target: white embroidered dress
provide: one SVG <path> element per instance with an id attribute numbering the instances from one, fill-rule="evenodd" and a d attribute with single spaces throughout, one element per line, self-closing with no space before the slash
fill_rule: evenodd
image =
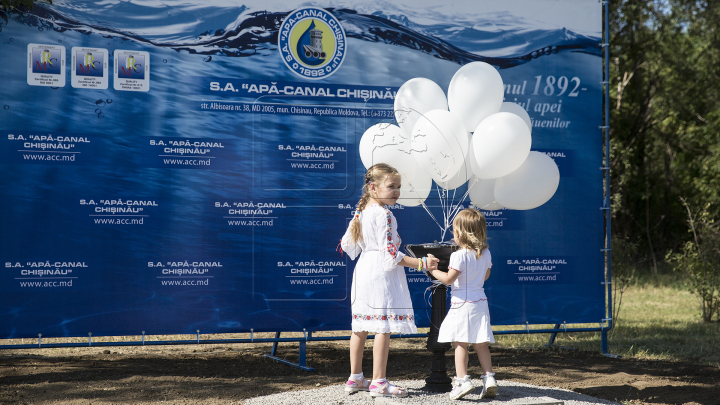
<path id="1" fill-rule="evenodd" d="M 351 259 L 360 256 L 354 270 L 351 291 L 352 315 L 352 332 L 393 333 L 411 334 L 417 332 L 411 298 L 403 266 L 397 265 L 405 255 L 399 251 L 401 240 L 397 232 L 397 223 L 393 214 L 387 208 L 374 204 L 366 207 L 359 215 L 363 238 L 353 243 L 349 227 L 342 239 L 341 246 Z"/>

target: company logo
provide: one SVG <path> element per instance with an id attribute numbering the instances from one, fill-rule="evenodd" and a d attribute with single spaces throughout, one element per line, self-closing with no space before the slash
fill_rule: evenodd
<path id="1" fill-rule="evenodd" d="M 145 77 L 145 55 L 127 54 L 120 54 L 118 60 L 119 65 L 118 74 L 119 78 L 137 79 L 142 81 Z"/>
<path id="2" fill-rule="evenodd" d="M 311 79 L 319 79 L 329 76 L 339 69 L 346 55 L 346 35 L 339 21 L 330 13 L 320 8 L 306 7 L 294 11 L 287 16 L 280 27 L 278 46 L 282 58 L 287 67 L 300 76 Z"/>
<path id="3" fill-rule="evenodd" d="M 57 49 L 37 48 L 32 48 L 32 58 L 31 62 L 32 66 L 32 73 L 60 74 L 61 63 L 59 55 L 61 51 Z"/>
<path id="4" fill-rule="evenodd" d="M 103 69 L 105 57 L 103 53 L 97 53 L 81 51 L 76 51 L 76 74 L 80 76 L 103 77 L 104 73 Z"/>

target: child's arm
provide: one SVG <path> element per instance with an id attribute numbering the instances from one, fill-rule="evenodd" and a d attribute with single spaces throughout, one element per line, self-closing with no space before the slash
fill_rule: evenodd
<path id="1" fill-rule="evenodd" d="M 415 268 L 417 269 L 420 264 L 421 259 L 418 259 L 406 256 L 398 263 L 401 265 L 407 267 Z M 437 264 L 440 260 L 429 255 L 427 261 L 428 270 L 433 269 L 437 269 Z"/>
<path id="2" fill-rule="evenodd" d="M 434 277 L 443 283 L 448 285 L 454 283 L 457 279 L 461 273 L 454 269 L 449 269 L 448 273 L 438 270 L 431 270 L 430 273 Z"/>
<path id="3" fill-rule="evenodd" d="M 488 268 L 486 273 L 485 280 L 484 278 L 485 282 L 490 276 L 491 272 L 491 268 Z"/>

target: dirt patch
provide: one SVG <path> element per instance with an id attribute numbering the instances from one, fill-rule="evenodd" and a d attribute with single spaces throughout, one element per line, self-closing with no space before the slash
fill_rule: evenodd
<path id="1" fill-rule="evenodd" d="M 344 383 L 349 372 L 348 341 L 308 343 L 307 362 L 317 372 L 307 372 L 270 360 L 262 355 L 270 351 L 270 344 L 254 344 L 118 347 L 27 350 L 12 350 L 0 352 L 0 403 L 26 404 L 152 403 L 237 404 L 248 398 L 275 393 Z M 615 359 L 593 352 L 554 349 L 540 350 L 508 349 L 493 347 L 492 354 L 498 378 L 542 386 L 564 388 L 595 397 L 631 404 L 691 404 L 720 405 L 720 368 L 687 363 Z M 398 339 L 392 341 L 388 370 L 389 379 L 424 379 L 429 373 L 431 358 L 423 339 Z M 279 346 L 278 356 L 291 361 L 298 361 L 298 344 L 284 343 Z M 369 341 L 365 357 L 364 370 L 370 374 L 372 353 Z M 471 375 L 480 376 L 480 369 L 476 358 L 471 357 Z M 452 358 L 448 352 L 447 362 L 450 373 L 455 373 Z"/>

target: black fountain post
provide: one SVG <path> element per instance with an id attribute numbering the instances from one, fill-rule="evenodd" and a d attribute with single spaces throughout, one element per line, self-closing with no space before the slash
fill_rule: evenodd
<path id="1" fill-rule="evenodd" d="M 432 359 L 430 376 L 425 379 L 426 384 L 423 389 L 428 391 L 441 392 L 449 392 L 452 388 L 452 380 L 447 374 L 445 354 L 451 347 L 451 343 L 438 343 L 439 328 L 443 321 L 447 313 L 447 300 L 446 296 L 447 288 L 443 283 L 433 289 L 432 293 L 431 320 L 426 347 L 432 354 Z"/>
<path id="2" fill-rule="evenodd" d="M 437 392 L 450 392 L 452 388 L 452 380 L 447 374 L 447 369 L 445 361 L 445 353 L 452 347 L 451 343 L 438 343 L 439 329 L 447 314 L 447 286 L 438 282 L 432 289 L 430 325 L 426 347 L 432 354 L 432 358 L 430 374 L 425 380 L 426 384 L 422 389 L 426 391 Z M 404 246 L 411 257 L 422 257 L 432 253 L 439 261 L 437 269 L 447 273 L 451 253 L 458 249 L 457 245 L 443 245 L 436 242 L 431 244 L 409 245 Z M 437 280 L 430 275 L 431 280 Z"/>

